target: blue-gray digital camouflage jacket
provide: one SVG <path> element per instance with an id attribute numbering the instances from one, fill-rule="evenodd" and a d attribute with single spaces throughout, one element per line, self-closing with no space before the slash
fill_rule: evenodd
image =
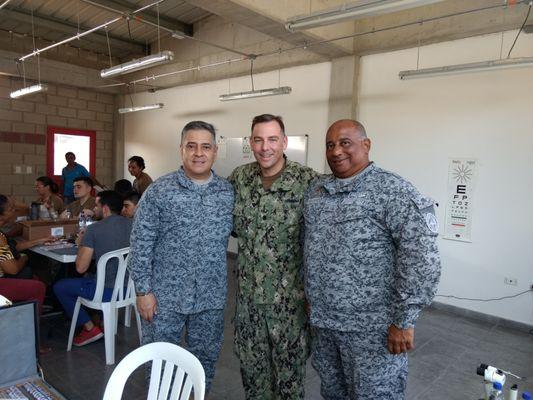
<path id="1" fill-rule="evenodd" d="M 138 292 L 153 292 L 158 302 L 158 307 L 171 307 L 180 313 L 189 314 L 211 309 L 224 309 L 227 290 L 227 274 L 226 255 L 228 239 L 232 228 L 232 212 L 234 200 L 233 188 L 226 180 L 214 174 L 211 182 L 205 185 L 199 185 L 190 180 L 182 168 L 158 179 L 148 187 L 142 197 L 135 215 L 131 238 L 129 266 Z"/>
<path id="2" fill-rule="evenodd" d="M 433 200 L 420 194 L 414 186 L 399 176 L 371 164 L 358 174 L 354 180 L 342 182 L 331 175 L 326 176 L 313 183 L 307 191 L 304 203 L 305 231 L 304 255 L 306 294 L 311 307 L 311 324 L 318 327 L 346 331 L 357 330 L 358 326 L 373 324 L 394 324 L 400 328 L 413 327 L 422 308 L 431 302 L 435 294 L 440 276 L 440 259 L 436 242 L 438 229 Z"/>

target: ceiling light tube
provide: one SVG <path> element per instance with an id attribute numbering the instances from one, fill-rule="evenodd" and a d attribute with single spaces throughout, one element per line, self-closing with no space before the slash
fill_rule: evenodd
<path id="1" fill-rule="evenodd" d="M 135 59 L 128 62 L 111 67 L 110 68 L 101 70 L 100 74 L 103 79 L 109 77 L 128 73 L 148 68 L 168 62 L 173 60 L 174 56 L 174 52 L 166 50 L 159 53 L 150 55 L 139 59 Z"/>
<path id="2" fill-rule="evenodd" d="M 252 98 L 269 96 L 290 94 L 293 88 L 286 86 L 281 87 L 273 88 L 268 89 L 258 90 L 219 95 L 219 101 L 225 101 L 245 99 Z"/>
<path id="3" fill-rule="evenodd" d="M 472 72 L 487 71 L 510 68 L 525 67 L 533 67 L 533 57 L 526 57 L 522 58 L 517 58 L 493 60 L 487 61 L 470 63 L 453 65 L 440 67 L 429 68 L 413 70 L 405 70 L 399 72 L 399 78 L 402 80 L 439 76 Z"/>
<path id="4" fill-rule="evenodd" d="M 16 98 L 35 93 L 40 92 L 47 91 L 49 87 L 45 84 L 36 84 L 38 85 L 34 85 L 22 88 L 18 90 L 11 92 L 10 95 L 11 98 Z"/>
<path id="5" fill-rule="evenodd" d="M 294 20 L 287 22 L 285 26 L 288 31 L 295 31 L 307 29 L 353 20 L 376 16 L 435 3 L 443 0 L 378 0 L 376 1 L 360 3 L 357 5 L 347 6 L 317 13 L 305 17 L 295 18 Z"/>
<path id="6" fill-rule="evenodd" d="M 118 111 L 121 114 L 147 110 L 160 109 L 164 107 L 164 103 L 154 103 L 156 104 L 151 104 L 140 106 L 135 106 L 123 108 L 119 108 Z"/>

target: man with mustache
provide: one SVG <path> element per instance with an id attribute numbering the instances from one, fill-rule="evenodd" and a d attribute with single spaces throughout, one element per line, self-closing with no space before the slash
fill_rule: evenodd
<path id="1" fill-rule="evenodd" d="M 134 220 L 132 233 L 129 266 L 136 288 L 138 309 L 143 320 L 142 337 L 143 344 L 159 341 L 179 344 L 185 330 L 187 347 L 201 362 L 206 374 L 206 391 L 210 389 L 222 343 L 224 324 L 224 309 L 227 293 L 227 270 L 226 255 L 228 240 L 232 229 L 233 189 L 226 180 L 216 175 L 211 169 L 215 161 L 217 153 L 215 128 L 211 124 L 201 121 L 192 121 L 185 125 L 181 134 L 180 152 L 183 164 L 180 169 L 163 176 L 151 184 L 141 197 Z"/>

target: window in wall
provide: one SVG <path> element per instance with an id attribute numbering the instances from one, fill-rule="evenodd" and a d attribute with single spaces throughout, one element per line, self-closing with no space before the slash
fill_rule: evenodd
<path id="1" fill-rule="evenodd" d="M 93 177 L 95 174 L 95 137 L 96 135 L 94 131 L 76 130 L 49 126 L 47 130 L 47 175 L 54 178 L 58 183 L 61 178 L 62 169 L 66 166 L 65 154 L 72 151 L 76 157 L 76 163 L 80 164 L 87 168 Z"/>

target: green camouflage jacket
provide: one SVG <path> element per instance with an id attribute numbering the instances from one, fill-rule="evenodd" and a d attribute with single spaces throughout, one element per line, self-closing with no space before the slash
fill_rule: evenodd
<path id="1" fill-rule="evenodd" d="M 242 300 L 252 301 L 257 304 L 269 304 L 278 305 L 284 308 L 304 299 L 302 271 L 303 207 L 304 194 L 309 185 L 318 175 L 312 169 L 291 161 L 287 160 L 285 169 L 280 177 L 274 182 L 269 190 L 264 190 L 261 178 L 260 168 L 257 162 L 237 167 L 228 179 L 233 185 L 236 192 L 234 214 L 234 230 L 238 237 L 238 297 Z"/>

